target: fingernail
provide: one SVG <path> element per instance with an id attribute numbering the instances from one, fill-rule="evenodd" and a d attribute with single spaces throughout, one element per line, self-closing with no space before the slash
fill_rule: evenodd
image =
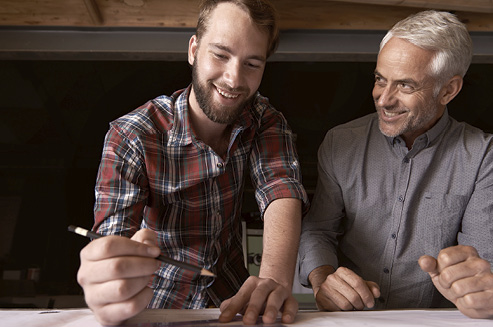
<path id="1" fill-rule="evenodd" d="M 276 318 L 274 314 L 272 314 L 274 313 L 270 311 L 268 312 L 267 312 L 263 315 L 266 316 L 268 319 L 273 320 Z"/>
<path id="2" fill-rule="evenodd" d="M 248 311 L 245 315 L 245 318 L 248 320 L 252 321 L 256 320 L 256 317 L 254 313 L 250 311 L 249 313 Z"/>
<path id="3" fill-rule="evenodd" d="M 222 311 L 218 319 L 220 323 L 221 322 L 228 322 L 228 316 L 223 312 Z"/>
<path id="4" fill-rule="evenodd" d="M 283 321 L 287 323 L 291 323 L 293 321 L 293 317 L 289 314 L 284 314 L 283 317 Z"/>

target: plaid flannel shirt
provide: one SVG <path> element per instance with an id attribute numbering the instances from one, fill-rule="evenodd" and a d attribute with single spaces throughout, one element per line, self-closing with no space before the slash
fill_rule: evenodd
<path id="1" fill-rule="evenodd" d="M 171 97 L 162 96 L 150 101 L 128 114 L 112 122 L 106 137 L 96 185 L 95 222 L 94 229 L 105 235 L 114 234 L 130 237 L 139 229 L 146 228 L 156 231 L 162 254 L 171 258 L 200 266 L 215 273 L 217 277 L 207 277 L 164 263 L 156 273 L 152 286 L 155 294 L 148 307 L 155 308 L 203 308 L 212 300 L 217 307 L 221 301 L 234 295 L 248 276 L 243 260 L 240 217 L 245 174 L 249 170 L 257 201 L 262 215 L 269 203 L 278 198 L 299 198 L 307 205 L 307 196 L 301 182 L 301 175 L 292 133 L 284 117 L 269 104 L 268 99 L 257 94 L 253 105 L 245 110 L 233 128 L 226 160 L 219 157 L 210 147 L 199 140 L 192 133 L 188 115 L 189 87 L 174 93 Z"/>

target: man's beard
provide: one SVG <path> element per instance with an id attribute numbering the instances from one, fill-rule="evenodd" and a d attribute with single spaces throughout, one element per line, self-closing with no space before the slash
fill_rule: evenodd
<path id="1" fill-rule="evenodd" d="M 214 104 L 213 97 L 213 92 L 216 92 L 215 87 L 210 81 L 201 82 L 197 69 L 198 63 L 197 58 L 195 58 L 192 68 L 192 84 L 197 102 L 204 113 L 211 121 L 222 124 L 232 124 L 237 121 L 244 109 L 252 103 L 254 99 L 254 94 L 236 106 L 235 107 L 223 106 L 219 104 Z M 228 88 L 223 87 L 225 91 L 234 91 Z M 238 92 L 238 89 L 234 90 Z"/>
<path id="2" fill-rule="evenodd" d="M 412 119 L 406 119 L 406 121 L 400 125 L 398 129 L 392 128 L 392 131 L 390 131 L 384 127 L 390 126 L 379 118 L 379 128 L 382 133 L 383 134 L 388 137 L 396 137 L 422 128 L 430 122 L 436 115 L 438 110 L 435 104 L 430 103 L 428 107 L 425 110 L 425 114 L 418 117 L 412 117 Z M 383 108 L 376 105 L 376 106 L 380 111 L 380 115 L 384 115 Z"/>

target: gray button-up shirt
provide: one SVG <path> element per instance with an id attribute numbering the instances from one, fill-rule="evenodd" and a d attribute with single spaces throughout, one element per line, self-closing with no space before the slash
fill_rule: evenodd
<path id="1" fill-rule="evenodd" d="M 412 148 L 408 150 L 402 137 L 390 138 L 383 135 L 378 129 L 378 117 L 375 113 L 336 127 L 329 131 L 319 149 L 319 175 L 317 187 L 311 210 L 304 219 L 299 253 L 300 265 L 300 280 L 303 285 L 308 285 L 308 275 L 314 269 L 322 265 L 343 266 L 350 268 L 364 279 L 376 282 L 380 287 L 382 296 L 376 304 L 376 308 L 425 308 L 451 305 L 435 289 L 427 273 L 423 272 L 417 263 L 420 256 L 425 254 L 436 256 L 441 249 L 458 244 L 473 245 L 483 259 L 493 262 L 493 136 L 464 123 L 460 123 L 448 116 L 447 110 L 434 127 L 416 139 Z"/>

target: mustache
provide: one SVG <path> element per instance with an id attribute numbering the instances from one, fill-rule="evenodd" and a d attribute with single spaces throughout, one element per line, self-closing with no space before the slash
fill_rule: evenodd
<path id="1" fill-rule="evenodd" d="M 390 112 L 405 112 L 409 111 L 407 107 L 397 106 L 380 106 L 376 104 L 375 103 L 375 108 L 378 110 L 384 110 Z"/>
<path id="2" fill-rule="evenodd" d="M 245 87 L 241 86 L 236 88 L 232 88 L 228 86 L 221 83 L 212 83 L 212 80 L 210 83 L 223 90 L 232 93 L 239 93 L 246 92 L 249 90 Z"/>

